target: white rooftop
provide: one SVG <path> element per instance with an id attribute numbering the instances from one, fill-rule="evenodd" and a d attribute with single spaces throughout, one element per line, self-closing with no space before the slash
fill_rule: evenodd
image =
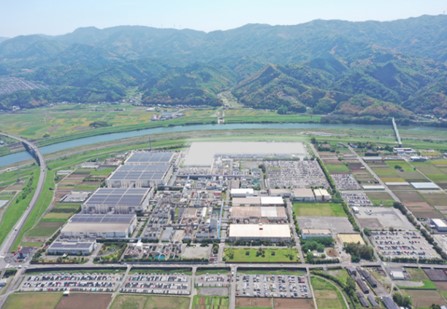
<path id="1" fill-rule="evenodd" d="M 290 226 L 287 224 L 230 224 L 229 231 L 229 237 L 232 238 L 291 238 Z"/>
<path id="2" fill-rule="evenodd" d="M 284 201 L 282 197 L 278 196 L 264 196 L 262 197 L 261 198 L 261 205 L 284 205 Z"/>
<path id="3" fill-rule="evenodd" d="M 411 185 L 416 189 L 433 189 L 437 190 L 441 188 L 440 187 L 434 183 L 430 182 L 411 182 Z"/>
<path id="4" fill-rule="evenodd" d="M 445 223 L 442 219 L 434 218 L 436 219 L 432 219 L 432 222 L 438 227 L 447 227 L 446 221 Z"/>
<path id="5" fill-rule="evenodd" d="M 193 142 L 186 156 L 184 164 L 186 166 L 205 166 L 210 167 L 213 163 L 215 155 L 219 154 L 226 155 L 240 155 L 269 156 L 294 155 L 297 157 L 304 157 L 308 154 L 302 142 L 295 142 L 219 142 Z"/>
<path id="6" fill-rule="evenodd" d="M 254 189 L 250 188 L 235 188 L 230 190 L 232 196 L 233 195 L 253 195 L 254 193 Z"/>

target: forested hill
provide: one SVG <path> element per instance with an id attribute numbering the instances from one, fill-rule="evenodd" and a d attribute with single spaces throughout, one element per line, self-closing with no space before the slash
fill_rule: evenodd
<path id="1" fill-rule="evenodd" d="M 447 117 L 447 15 L 421 17 L 389 22 L 354 22 L 318 20 L 294 26 L 275 26 L 252 24 L 226 31 L 203 32 L 190 30 L 160 29 L 136 26 L 123 26 L 104 29 L 82 28 L 62 36 L 31 35 L 12 38 L 0 42 L 0 109 L 7 110 L 13 106 L 30 107 L 59 101 L 82 102 L 121 101 L 130 91 L 142 94 L 143 104 L 220 105 L 218 93 L 229 90 L 245 106 L 275 109 L 282 113 L 298 112 L 329 113 L 342 116 L 398 117 L 411 118 L 419 114 L 432 114 L 438 117 Z"/>

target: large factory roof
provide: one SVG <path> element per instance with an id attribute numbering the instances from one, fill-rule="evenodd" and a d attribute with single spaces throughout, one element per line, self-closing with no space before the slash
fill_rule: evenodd
<path id="1" fill-rule="evenodd" d="M 129 215 L 131 214 L 116 215 L 118 214 L 108 215 L 75 214 L 69 221 L 62 229 L 61 233 L 74 232 L 94 233 L 98 233 L 117 232 L 126 231 L 128 228 L 136 218 L 135 214 Z"/>
<path id="2" fill-rule="evenodd" d="M 230 224 L 229 229 L 229 237 L 232 238 L 290 238 L 291 236 L 290 226 L 287 224 Z"/>
<path id="3" fill-rule="evenodd" d="M 116 206 L 124 206 L 137 207 L 141 205 L 149 192 L 149 189 L 135 188 L 100 188 L 96 190 L 84 204 L 84 206 L 90 206 L 101 205 L 113 207 Z"/>
<path id="4" fill-rule="evenodd" d="M 184 164 L 186 166 L 212 166 L 215 156 L 219 154 L 221 155 L 240 156 L 268 157 L 287 156 L 305 157 L 307 153 L 303 144 L 299 142 L 290 143 L 288 142 L 193 142 L 186 156 Z"/>
<path id="5" fill-rule="evenodd" d="M 288 218 L 284 207 L 241 207 L 235 206 L 230 208 L 231 216 L 235 218 L 260 218 L 264 217 L 269 218 Z"/>
<path id="6" fill-rule="evenodd" d="M 122 165 L 115 170 L 109 178 L 109 180 L 139 180 L 160 181 L 162 180 L 170 166 L 170 163 L 163 162 L 165 163 L 157 163 L 146 165 Z"/>

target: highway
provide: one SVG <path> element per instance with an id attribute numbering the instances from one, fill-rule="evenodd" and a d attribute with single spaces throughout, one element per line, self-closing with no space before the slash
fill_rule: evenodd
<path id="1" fill-rule="evenodd" d="M 32 198 L 29 205 L 21 217 L 0 246 L 0 269 L 4 269 L 5 265 L 4 258 L 12 246 L 32 210 L 36 204 L 38 200 L 43 189 L 46 177 L 47 172 L 47 167 L 44 158 L 36 145 L 20 137 L 15 136 L 0 132 L 0 136 L 1 135 L 17 140 L 27 145 L 29 149 L 33 150 L 37 157 L 36 161 L 40 167 L 40 173 L 38 182 Z"/>

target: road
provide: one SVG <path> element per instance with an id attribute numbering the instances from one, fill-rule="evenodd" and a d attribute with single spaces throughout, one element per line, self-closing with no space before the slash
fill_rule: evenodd
<path id="1" fill-rule="evenodd" d="M 37 157 L 38 162 L 37 162 L 40 166 L 40 173 L 38 182 L 32 198 L 29 205 L 21 217 L 17 222 L 14 227 L 10 232 L 3 242 L 0 247 L 0 255 L 2 258 L 0 258 L 0 269 L 4 269 L 5 263 L 3 257 L 6 255 L 12 246 L 29 215 L 36 204 L 38 200 L 43 189 L 46 177 L 47 171 L 47 167 L 44 158 L 41 153 L 37 146 L 30 142 L 20 137 L 15 136 L 0 132 L 0 135 L 6 136 L 10 138 L 15 139 L 25 144 L 34 151 Z"/>

